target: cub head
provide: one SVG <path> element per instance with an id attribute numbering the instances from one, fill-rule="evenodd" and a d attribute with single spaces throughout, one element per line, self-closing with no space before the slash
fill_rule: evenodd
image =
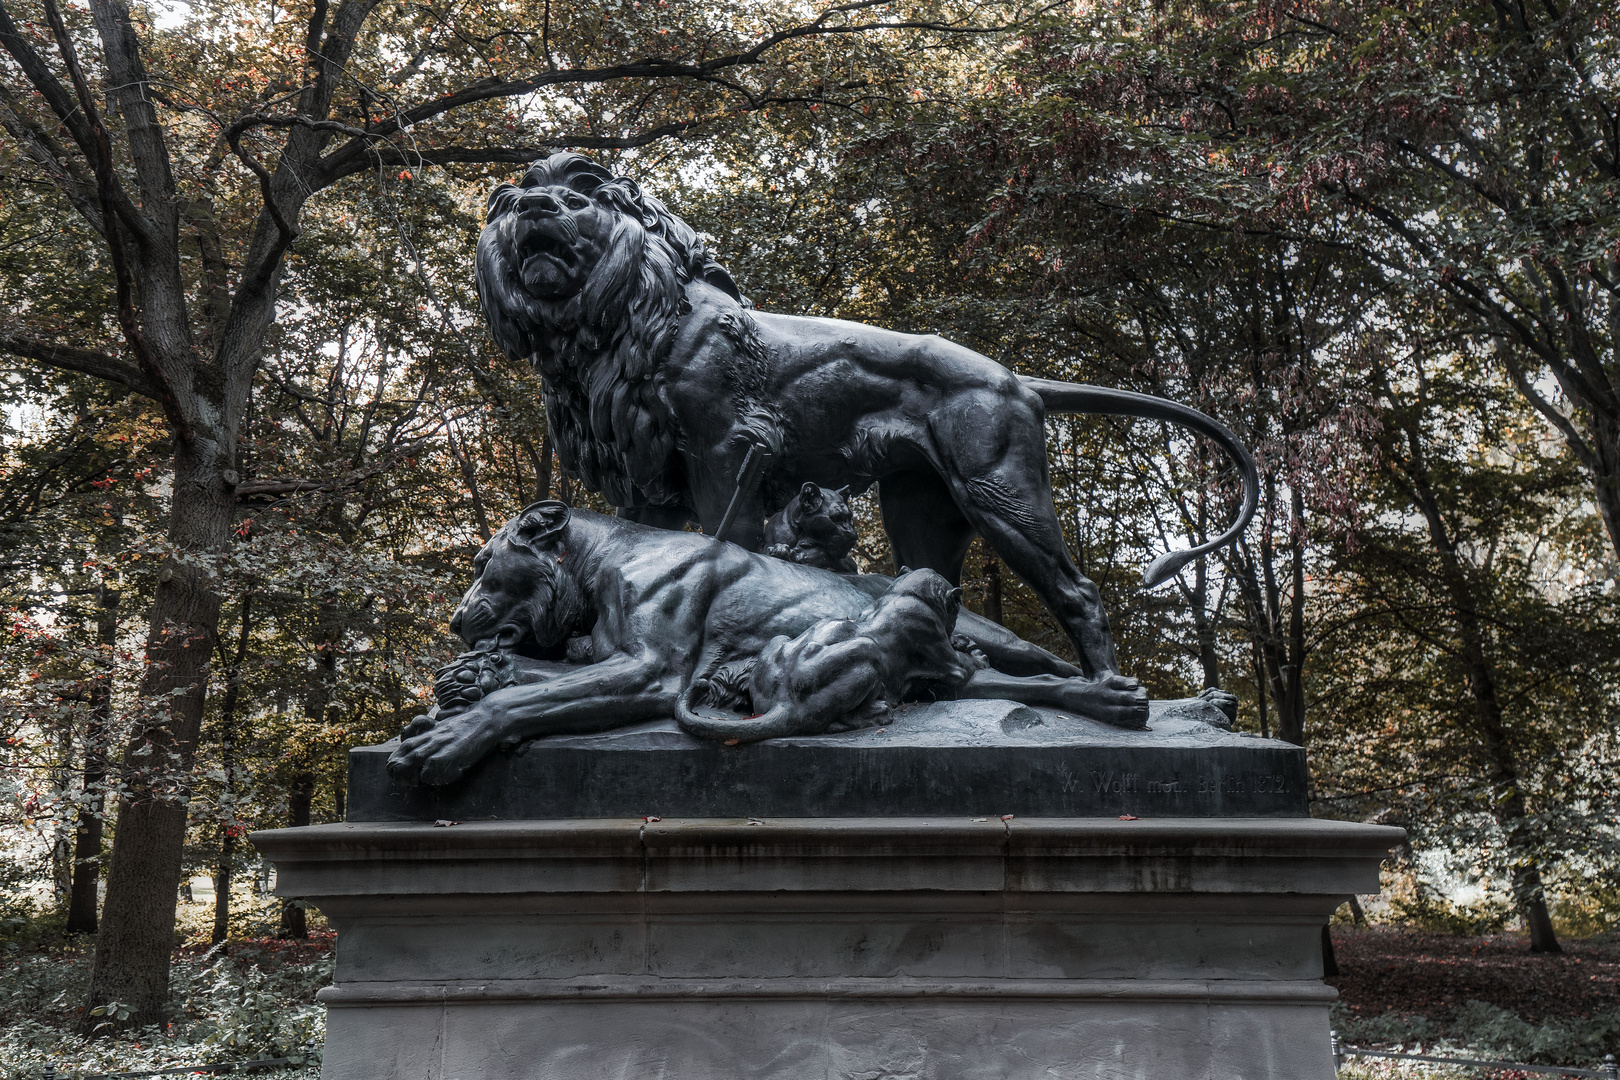
<path id="1" fill-rule="evenodd" d="M 451 618 L 450 629 L 475 649 L 517 651 L 527 648 L 545 649 L 562 643 L 581 618 L 584 607 L 580 589 L 567 563 L 567 529 L 569 509 L 565 504 L 550 500 L 534 503 L 496 532 L 475 557 L 475 579 Z"/>
<path id="2" fill-rule="evenodd" d="M 857 543 L 857 533 L 848 500 L 848 488 L 833 490 L 806 481 L 792 500 L 767 525 L 766 552 L 777 557 L 829 568 L 840 568 Z"/>
<path id="3" fill-rule="evenodd" d="M 951 585 L 942 575 L 930 569 L 911 570 L 902 568 L 902 573 L 876 602 L 874 610 L 881 613 L 885 608 L 905 606 L 915 611 L 918 605 L 925 607 L 940 621 L 947 635 L 954 626 L 961 607 L 962 589 Z"/>

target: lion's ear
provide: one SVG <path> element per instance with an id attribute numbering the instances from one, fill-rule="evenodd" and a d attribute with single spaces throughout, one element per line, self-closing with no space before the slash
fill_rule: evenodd
<path id="1" fill-rule="evenodd" d="M 554 538 L 565 528 L 571 511 L 566 504 L 553 500 L 544 500 L 530 505 L 521 512 L 514 524 L 514 531 L 519 539 L 531 545 L 543 544 Z"/>
<path id="2" fill-rule="evenodd" d="M 801 508 L 813 511 L 819 506 L 821 499 L 821 489 L 814 482 L 806 482 L 802 484 L 798 497 L 801 504 Z"/>

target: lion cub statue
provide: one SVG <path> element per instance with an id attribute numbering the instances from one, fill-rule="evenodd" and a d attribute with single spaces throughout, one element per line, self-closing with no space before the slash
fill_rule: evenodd
<path id="1" fill-rule="evenodd" d="M 857 567 L 850 555 L 857 541 L 857 533 L 848 501 L 849 487 L 832 490 L 807 481 L 790 502 L 767 521 L 763 539 L 762 553 L 784 560 L 844 573 L 857 573 Z"/>
<path id="2" fill-rule="evenodd" d="M 898 703 L 929 696 L 952 697 L 984 664 L 953 631 L 962 593 L 931 569 L 905 571 L 872 606 L 853 619 L 822 619 L 794 638 L 779 636 L 771 640 L 756 659 L 717 665 L 707 678 L 696 679 L 676 701 L 676 718 L 686 730 L 701 737 L 735 743 L 853 729 L 883 722 Z M 752 709 L 752 716 L 718 716 L 697 711 L 703 705 Z"/>

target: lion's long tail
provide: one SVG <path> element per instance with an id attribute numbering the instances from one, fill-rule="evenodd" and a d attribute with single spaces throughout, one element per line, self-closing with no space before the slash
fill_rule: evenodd
<path id="1" fill-rule="evenodd" d="M 693 706 L 694 688 L 689 685 L 676 699 L 674 710 L 677 721 L 684 730 L 697 737 L 723 742 L 750 742 L 802 733 L 790 709 L 779 703 L 760 717 L 713 717 L 698 713 Z"/>
<path id="2" fill-rule="evenodd" d="M 1244 493 L 1242 505 L 1235 522 L 1216 538 L 1186 550 L 1169 552 L 1156 558 L 1143 573 L 1143 585 L 1151 588 L 1169 579 L 1191 560 L 1239 540 L 1255 513 L 1259 502 L 1259 477 L 1251 455 L 1230 430 L 1206 414 L 1170 400 L 1124 390 L 1020 376 L 1021 382 L 1040 396 L 1048 412 L 1133 416 L 1170 422 L 1203 434 L 1221 447 L 1242 473 Z"/>

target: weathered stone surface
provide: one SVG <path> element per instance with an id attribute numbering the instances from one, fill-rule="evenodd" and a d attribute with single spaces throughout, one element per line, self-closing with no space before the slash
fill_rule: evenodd
<path id="1" fill-rule="evenodd" d="M 537 739 L 487 759 L 456 784 L 436 789 L 396 782 L 384 769 L 395 742 L 351 750 L 348 821 L 375 821 L 641 817 L 851 817 L 893 815 L 1137 816 L 1142 817 L 1299 816 L 1307 813 L 1304 750 L 1288 744 L 1224 731 L 1192 718 L 1199 706 L 1171 703 L 1151 721 L 1149 731 L 1123 731 L 1068 714 L 1001 701 L 965 700 L 905 707 L 887 727 L 729 747 L 693 738 L 668 721 L 651 722 L 597 735 Z"/>
<path id="2" fill-rule="evenodd" d="M 1346 894 L 1376 889 L 1379 863 L 1401 830 L 1311 819 L 1100 820 L 844 819 L 821 820 L 501 821 L 442 827 L 401 823 L 350 823 L 259 833 L 252 838 L 278 865 L 278 891 L 318 905 L 339 929 L 334 984 L 320 995 L 329 1008 L 324 1080 L 587 1080 L 617 1078 L 793 1080 L 1048 1080 L 1183 1077 L 1205 1080 L 1329 1080 L 1327 988 L 1321 982 L 1320 927 Z"/>

